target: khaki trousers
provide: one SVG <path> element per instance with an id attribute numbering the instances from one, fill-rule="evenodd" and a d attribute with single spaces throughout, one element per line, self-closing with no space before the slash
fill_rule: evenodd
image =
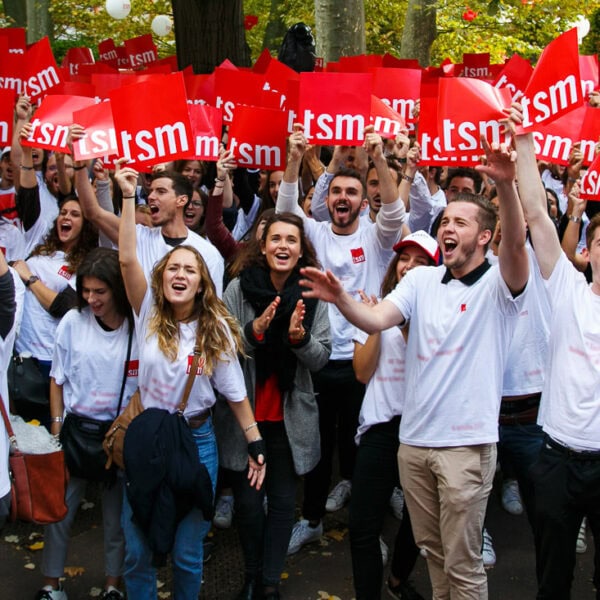
<path id="1" fill-rule="evenodd" d="M 491 491 L 496 463 L 496 444 L 457 447 L 429 448 L 401 444 L 398 453 L 399 470 L 417 546 L 426 551 L 428 568 L 432 586 L 434 600 L 488 600 L 487 579 L 482 560 L 482 532 L 488 497 Z"/>

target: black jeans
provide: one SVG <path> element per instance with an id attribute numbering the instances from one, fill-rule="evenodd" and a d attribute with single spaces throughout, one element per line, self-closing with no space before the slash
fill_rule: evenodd
<path id="1" fill-rule="evenodd" d="M 261 422 L 258 427 L 266 444 L 267 458 L 267 470 L 264 483 L 259 491 L 249 485 L 247 477 L 248 471 L 230 473 L 235 502 L 235 512 L 239 534 L 244 556 L 246 576 L 259 577 L 262 571 L 262 583 L 267 586 L 278 586 L 283 569 L 295 517 L 295 505 L 297 486 L 299 479 L 295 471 L 290 446 L 283 422 Z M 268 516 L 264 515 L 263 502 L 266 493 L 268 501 Z"/>
<path id="2" fill-rule="evenodd" d="M 594 563 L 595 569 L 593 581 L 596 589 L 600 589 L 599 567 L 600 559 L 600 457 L 586 457 L 551 447 L 547 438 L 542 447 L 538 461 L 532 466 L 532 472 L 535 494 L 535 514 L 534 533 L 536 548 L 536 566 L 538 582 L 537 600 L 569 600 L 576 557 L 576 541 L 582 518 L 586 515 L 594 537 L 595 551 Z"/>
<path id="3" fill-rule="evenodd" d="M 321 459 L 315 468 L 304 477 L 303 517 L 309 520 L 319 520 L 325 515 L 325 506 L 331 482 L 333 455 L 337 439 L 340 467 L 340 476 L 344 479 L 352 479 L 356 455 L 356 447 L 354 439 L 358 424 L 358 418 L 364 394 L 365 386 L 356 380 L 351 360 L 343 361 L 330 360 L 323 369 L 313 375 L 313 379 L 319 411 L 319 425 L 321 444 Z"/>
<path id="4" fill-rule="evenodd" d="M 375 600 L 381 598 L 383 569 L 379 538 L 393 488 L 399 485 L 397 454 L 399 444 L 398 437 L 400 417 L 396 417 L 392 421 L 372 426 L 362 435 L 358 449 L 352 487 L 349 516 L 350 542 L 356 600 Z M 419 554 L 419 549 L 415 543 L 409 516 L 405 503 L 400 529 L 396 536 L 391 571 L 394 576 L 402 581 L 406 581 L 413 569 Z"/>

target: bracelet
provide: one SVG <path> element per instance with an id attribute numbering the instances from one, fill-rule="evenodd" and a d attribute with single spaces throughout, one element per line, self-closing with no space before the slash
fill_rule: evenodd
<path id="1" fill-rule="evenodd" d="M 401 178 L 409 182 L 409 183 L 413 183 L 414 181 L 414 177 L 412 177 L 403 173 L 401 174 Z"/>
<path id="2" fill-rule="evenodd" d="M 134 196 L 122 196 L 123 199 L 134 199 L 136 198 L 135 194 Z"/>
<path id="3" fill-rule="evenodd" d="M 577 178 L 569 177 L 568 176 L 568 181 L 572 183 L 576 183 L 578 180 Z"/>
<path id="4" fill-rule="evenodd" d="M 225 182 L 226 177 L 220 178 L 221 177 L 216 177 L 215 180 L 215 182 Z"/>
<path id="5" fill-rule="evenodd" d="M 73 167 L 74 171 L 78 171 L 86 168 L 86 165 L 81 165 L 83 166 Z"/>
<path id="6" fill-rule="evenodd" d="M 57 416 L 55 417 L 51 417 L 51 422 L 62 423 L 63 421 L 63 417 L 61 416 Z"/>
<path id="7" fill-rule="evenodd" d="M 256 421 L 254 422 L 245 428 L 244 429 L 244 433 L 246 433 L 250 430 L 255 427 L 258 427 L 258 423 Z M 257 440 L 252 440 L 255 441 Z"/>
<path id="8" fill-rule="evenodd" d="M 582 218 L 578 216 L 572 215 L 568 215 L 568 220 L 574 223 L 578 223 L 582 221 Z"/>
<path id="9" fill-rule="evenodd" d="M 34 170 L 34 167 L 32 166 L 19 165 L 22 170 L 26 170 L 29 171 Z"/>

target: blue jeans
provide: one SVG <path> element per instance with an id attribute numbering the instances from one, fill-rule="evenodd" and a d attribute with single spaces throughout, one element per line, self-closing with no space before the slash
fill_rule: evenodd
<path id="1" fill-rule="evenodd" d="M 514 424 L 499 425 L 499 432 L 498 452 L 502 457 L 510 462 L 519 486 L 520 492 L 530 524 L 533 530 L 533 516 L 535 512 L 535 497 L 531 472 L 532 465 L 538 460 L 543 443 L 544 435 L 540 426 L 534 423 L 528 424 Z"/>
<path id="2" fill-rule="evenodd" d="M 193 508 L 178 525 L 174 545 L 171 552 L 171 557 L 173 572 L 173 592 L 175 600 L 197 600 L 201 588 L 203 565 L 203 541 L 210 528 L 210 522 L 203 519 L 202 511 Z M 142 532 L 132 521 L 132 510 L 125 492 L 123 503 L 122 524 L 126 543 L 124 576 L 128 599 L 133 600 L 148 600 L 157 597 L 156 569 L 152 565 L 152 552 Z M 216 441 L 212 425 L 212 419 L 208 419 L 201 427 L 191 430 L 198 449 L 200 459 L 208 469 L 214 489 L 216 484 L 218 460 Z"/>

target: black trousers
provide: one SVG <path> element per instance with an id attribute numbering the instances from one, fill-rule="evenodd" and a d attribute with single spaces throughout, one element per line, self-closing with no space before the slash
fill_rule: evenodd
<path id="1" fill-rule="evenodd" d="M 241 472 L 230 472 L 234 495 L 236 520 L 244 557 L 246 575 L 253 577 L 262 577 L 262 584 L 270 586 L 277 586 L 280 580 L 295 519 L 295 506 L 297 486 L 299 479 L 295 472 L 291 450 L 283 422 L 260 422 L 259 426 L 260 432 L 266 443 L 267 461 L 267 471 L 264 483 L 259 491 L 249 485 L 247 477 L 248 470 Z M 266 492 L 268 503 L 268 515 L 264 515 L 263 502 Z"/>
<path id="2" fill-rule="evenodd" d="M 354 584 L 357 600 L 377 600 L 381 599 L 383 568 L 379 538 L 393 488 L 399 485 L 397 454 L 399 443 L 398 437 L 400 418 L 396 417 L 392 421 L 372 426 L 362 435 L 358 449 L 352 487 L 349 516 L 349 525 Z M 415 544 L 409 515 L 405 504 L 400 528 L 396 536 L 391 569 L 392 574 L 402 581 L 406 581 L 414 567 L 419 554 L 419 549 Z"/>
<path id="3" fill-rule="evenodd" d="M 358 418 L 364 394 L 365 386 L 356 380 L 351 360 L 343 361 L 330 360 L 321 371 L 313 374 L 313 380 L 319 411 L 319 423 L 321 446 L 321 459 L 315 468 L 304 477 L 303 517 L 309 520 L 319 520 L 324 516 L 326 502 L 331 482 L 333 456 L 337 440 L 340 468 L 340 474 L 343 479 L 352 479 L 356 455 L 356 446 L 354 439 L 358 424 Z"/>
<path id="4" fill-rule="evenodd" d="M 595 551 L 595 571 L 593 580 L 596 590 L 600 588 L 599 568 L 600 554 L 600 457 L 585 457 L 552 447 L 546 438 L 538 459 L 532 467 L 531 474 L 533 479 L 535 498 L 534 534 L 536 547 L 536 565 L 538 584 L 537 600 L 569 600 L 576 558 L 576 541 L 582 518 L 586 515 L 594 537 Z"/>

